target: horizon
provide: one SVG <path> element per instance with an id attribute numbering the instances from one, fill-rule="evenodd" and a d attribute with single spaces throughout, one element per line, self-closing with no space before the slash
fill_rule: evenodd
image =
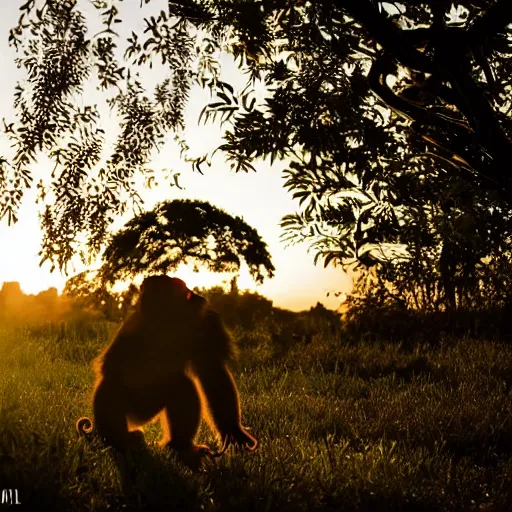
<path id="1" fill-rule="evenodd" d="M 18 281 L 0 281 L 0 294 L 3 293 L 5 285 L 18 285 L 23 297 L 37 297 L 52 290 L 56 290 L 58 298 L 73 297 L 65 295 L 63 290 L 59 290 L 57 287 L 53 286 L 31 293 L 26 292 Z M 319 304 L 326 307 L 324 303 L 320 300 L 315 304 L 310 307 L 298 310 L 294 310 L 274 304 L 272 299 L 256 291 L 239 288 L 238 292 L 240 295 L 246 292 L 253 293 L 257 293 L 264 298 L 272 301 L 272 307 L 280 309 L 288 310 L 294 313 L 302 313 L 314 308 Z M 216 283 L 211 286 L 190 287 L 193 291 L 198 288 L 203 288 L 207 291 L 217 286 L 222 287 L 226 293 L 229 293 L 229 283 L 225 282 Z M 328 307 L 327 309 L 337 313 L 343 312 L 345 303 L 341 302 L 339 307 L 334 309 Z M 119 287 L 117 283 L 111 291 L 118 292 L 123 291 L 128 287 L 123 285 Z M 142 279 L 136 280 L 141 281 Z"/>

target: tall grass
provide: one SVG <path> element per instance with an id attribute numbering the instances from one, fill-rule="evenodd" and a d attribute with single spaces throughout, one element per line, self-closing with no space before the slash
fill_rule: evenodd
<path id="1" fill-rule="evenodd" d="M 17 488 L 23 507 L 32 510 L 196 510 L 217 511 L 274 510 L 278 511 L 353 510 L 512 510 L 512 347 L 495 342 L 466 339 L 439 339 L 435 346 L 408 344 L 407 349 L 388 343 L 345 343 L 338 335 L 316 336 L 310 344 L 299 343 L 284 350 L 274 347 L 269 332 L 237 332 L 242 350 L 234 373 L 242 397 L 244 422 L 260 440 L 260 447 L 255 454 L 231 454 L 215 462 L 203 473 L 193 474 L 181 466 L 171 453 L 162 453 L 151 445 L 161 435 L 155 423 L 146 430 L 148 450 L 123 459 L 97 443 L 77 441 L 73 424 L 79 416 L 90 413 L 91 372 L 88 363 L 107 341 L 113 328 L 105 323 L 76 328 L 68 325 L 0 331 L 0 488 Z M 215 443 L 209 431 L 202 427 L 199 440 Z"/>

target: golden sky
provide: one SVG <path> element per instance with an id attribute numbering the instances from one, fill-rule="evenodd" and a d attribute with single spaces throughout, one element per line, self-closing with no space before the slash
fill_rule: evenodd
<path id="1" fill-rule="evenodd" d="M 333 292 L 347 292 L 350 288 L 351 279 L 338 268 L 327 268 L 313 265 L 313 254 L 307 252 L 308 246 L 304 244 L 287 248 L 280 240 L 279 222 L 282 216 L 297 211 L 298 204 L 284 188 L 281 172 L 286 167 L 286 162 L 277 162 L 271 167 L 268 162 L 260 161 L 255 163 L 257 173 L 233 173 L 220 157 L 216 157 L 211 168 L 205 167 L 204 176 L 193 172 L 189 164 L 180 161 L 178 151 L 172 142 L 172 134 L 169 141 L 160 153 L 155 154 L 150 167 L 156 170 L 167 168 L 180 173 L 180 184 L 184 190 L 164 184 L 153 190 L 144 190 L 142 194 L 147 208 L 151 209 L 157 201 L 186 198 L 206 200 L 234 215 L 241 215 L 247 223 L 255 228 L 268 245 L 276 269 L 275 277 L 256 287 L 246 271 L 241 272 L 239 287 L 253 289 L 273 300 L 275 305 L 296 310 L 310 307 L 318 301 L 331 308 L 339 307 L 340 299 L 333 296 Z M 67 277 L 58 272 L 50 273 L 49 264 L 39 268 L 37 254 L 40 248 L 41 232 L 34 202 L 35 192 L 30 191 L 26 196 L 17 225 L 9 228 L 4 220 L 0 225 L 0 281 L 19 281 L 25 293 L 34 293 L 52 286 L 62 289 Z M 2 39 L 0 57 L 2 76 L 0 83 L 1 118 L 13 119 L 12 99 L 15 84 L 21 75 L 13 63 L 14 53 L 7 45 L 8 30 L 15 25 L 22 0 L 0 2 L 0 32 Z M 194 156 L 215 148 L 221 139 L 219 125 L 197 125 L 198 113 L 210 97 L 207 92 L 197 88 L 192 93 L 187 116 L 187 140 Z M 180 267 L 175 274 L 184 279 L 190 287 L 211 285 L 229 280 L 231 276 L 226 274 L 194 273 L 188 268 Z M 137 1 L 123 2 L 123 34 L 142 29 Z M 244 80 L 232 62 L 227 57 L 223 62 L 223 80 L 243 86 Z M 51 164 L 43 155 L 33 169 L 35 183 L 50 172 Z M 143 9 L 146 14 L 157 13 L 166 5 L 166 0 L 154 0 Z M 163 76 L 160 68 L 146 74 L 150 84 L 158 82 Z M 106 114 L 105 122 L 109 133 L 116 133 L 115 117 Z M 9 155 L 9 142 L 0 137 L 0 154 Z M 117 229 L 130 218 L 128 216 L 116 222 Z M 77 263 L 76 272 L 85 269 Z"/>

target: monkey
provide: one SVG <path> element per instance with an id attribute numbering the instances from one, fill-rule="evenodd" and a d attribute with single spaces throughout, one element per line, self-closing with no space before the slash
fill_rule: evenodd
<path id="1" fill-rule="evenodd" d="M 143 441 L 142 426 L 159 417 L 163 431 L 160 446 L 174 449 L 182 461 L 191 468 L 198 468 L 205 456 L 213 457 L 222 455 L 230 445 L 253 452 L 258 447 L 258 440 L 246 431 L 241 424 L 241 412 L 238 391 L 228 365 L 236 356 L 235 346 L 220 317 L 206 299 L 188 289 L 184 281 L 164 275 L 149 276 L 143 281 L 135 312 L 123 323 L 111 342 L 93 362 L 95 381 L 93 397 L 93 421 L 84 416 L 75 423 L 78 434 L 82 436 L 95 432 L 109 445 L 122 452 Z M 206 445 L 196 445 L 194 441 L 201 419 L 205 419 L 222 440 L 222 448 L 216 452 Z"/>

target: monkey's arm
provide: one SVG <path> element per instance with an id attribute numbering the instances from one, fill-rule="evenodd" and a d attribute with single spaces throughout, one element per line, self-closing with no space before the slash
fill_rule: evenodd
<path id="1" fill-rule="evenodd" d="M 208 363 L 204 362 L 203 364 L 195 365 L 195 371 L 198 378 L 207 401 L 211 417 L 224 443 L 223 452 L 231 444 L 245 446 L 251 451 L 255 450 L 259 442 L 245 430 L 241 424 L 240 411 L 240 404 L 237 389 L 232 374 L 223 362 L 217 361 L 211 361 Z"/>

